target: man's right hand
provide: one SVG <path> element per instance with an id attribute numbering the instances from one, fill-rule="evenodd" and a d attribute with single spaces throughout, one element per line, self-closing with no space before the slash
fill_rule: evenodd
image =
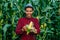
<path id="1" fill-rule="evenodd" d="M 27 31 L 27 29 L 25 25 L 22 29 L 22 31 Z"/>

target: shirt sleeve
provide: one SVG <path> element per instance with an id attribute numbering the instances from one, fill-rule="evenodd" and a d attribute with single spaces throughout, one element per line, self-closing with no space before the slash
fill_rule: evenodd
<path id="1" fill-rule="evenodd" d="M 35 23 L 36 21 L 35 26 L 35 27 L 37 30 L 37 34 L 40 33 L 40 28 L 38 19 L 36 19 Z"/>
<path id="2" fill-rule="evenodd" d="M 23 33 L 22 28 L 21 17 L 18 21 L 16 29 L 15 33 L 16 31 L 16 34 L 22 34 Z"/>

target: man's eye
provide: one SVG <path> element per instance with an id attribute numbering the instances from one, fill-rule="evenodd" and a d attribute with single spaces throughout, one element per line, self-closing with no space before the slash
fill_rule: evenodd
<path id="1" fill-rule="evenodd" d="M 30 11 L 25 11 L 28 12 Z"/>

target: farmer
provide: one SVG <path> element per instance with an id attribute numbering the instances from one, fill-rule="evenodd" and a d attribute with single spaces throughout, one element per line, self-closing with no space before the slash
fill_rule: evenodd
<path id="1" fill-rule="evenodd" d="M 16 28 L 16 34 L 21 35 L 21 40 L 36 40 L 36 36 L 35 35 L 37 34 L 40 33 L 40 26 L 39 25 L 38 19 L 32 17 L 32 16 L 34 9 L 33 6 L 31 4 L 28 4 L 25 6 L 25 14 L 27 15 L 25 17 L 21 18 L 18 20 L 18 23 Z M 32 21 L 34 25 L 33 26 L 34 26 L 33 29 L 31 29 L 30 33 L 27 35 L 27 27 L 25 25 L 29 24 Z M 29 26 L 28 26 L 29 27 Z"/>

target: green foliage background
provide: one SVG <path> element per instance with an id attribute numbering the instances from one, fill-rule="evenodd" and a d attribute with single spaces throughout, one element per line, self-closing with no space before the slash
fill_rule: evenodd
<path id="1" fill-rule="evenodd" d="M 60 40 L 60 0 L 0 0 L 0 40 L 19 40 L 19 35 L 18 37 L 15 33 L 15 29 L 17 24 L 18 19 L 24 16 L 24 8 L 26 4 L 31 3 L 33 5 L 34 9 L 33 17 L 37 17 L 39 20 L 40 26 L 40 30 L 41 30 L 39 35 L 36 36 L 36 39 L 39 40 Z"/>

